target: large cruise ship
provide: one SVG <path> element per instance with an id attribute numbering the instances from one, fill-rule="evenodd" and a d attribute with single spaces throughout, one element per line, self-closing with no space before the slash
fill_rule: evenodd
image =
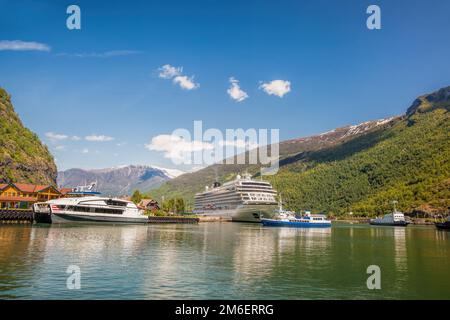
<path id="1" fill-rule="evenodd" d="M 232 221 L 251 222 L 261 222 L 260 218 L 272 218 L 276 213 L 278 203 L 275 198 L 277 193 L 269 182 L 263 181 L 253 180 L 248 173 L 243 176 L 237 175 L 236 179 L 221 185 L 216 181 L 212 187 L 206 187 L 204 192 L 199 193 L 195 195 L 195 206 L 194 213 L 201 215 L 212 216 L 218 216 L 231 219 Z"/>

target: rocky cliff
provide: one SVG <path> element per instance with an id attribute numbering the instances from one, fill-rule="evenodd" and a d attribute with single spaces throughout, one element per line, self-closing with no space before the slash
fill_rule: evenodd
<path id="1" fill-rule="evenodd" d="M 13 107 L 10 96 L 4 89 L 0 88 L 0 182 L 17 182 L 39 184 L 56 184 L 57 169 L 52 156 L 46 146 L 40 140 L 36 134 L 24 127 Z"/>

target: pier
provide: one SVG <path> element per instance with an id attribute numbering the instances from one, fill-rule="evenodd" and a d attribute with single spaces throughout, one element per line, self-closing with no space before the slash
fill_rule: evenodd
<path id="1" fill-rule="evenodd" d="M 0 223 L 32 223 L 33 221 L 33 213 L 31 210 L 9 209 L 0 209 Z"/>
<path id="2" fill-rule="evenodd" d="M 195 217 L 191 217 L 167 216 L 149 216 L 148 219 L 148 223 L 175 223 L 182 224 L 195 224 L 199 222 L 199 218 Z"/>

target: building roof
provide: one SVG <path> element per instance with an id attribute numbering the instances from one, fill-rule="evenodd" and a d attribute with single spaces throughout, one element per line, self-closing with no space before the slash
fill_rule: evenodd
<path id="1" fill-rule="evenodd" d="M 21 191 L 24 192 L 32 193 L 41 192 L 47 189 L 52 188 L 56 191 L 59 192 L 57 189 L 50 185 L 37 185 L 22 183 L 15 183 L 11 185 L 14 186 Z"/>
<path id="2" fill-rule="evenodd" d="M 58 190 L 60 191 L 59 192 L 62 194 L 66 194 L 70 192 L 72 192 L 73 189 L 71 188 L 62 188 Z"/>
<path id="3" fill-rule="evenodd" d="M 0 201 L 8 201 L 25 202 L 36 202 L 37 200 L 37 198 L 35 197 L 29 197 L 11 196 L 0 196 Z"/>
<path id="4" fill-rule="evenodd" d="M 2 190 L 9 186 L 14 188 L 21 192 L 32 193 L 42 192 L 50 188 L 54 189 L 57 192 L 59 192 L 54 186 L 50 185 L 36 185 L 24 183 L 12 183 L 10 184 L 0 184 L 0 190 Z"/>
<path id="5" fill-rule="evenodd" d="M 147 204 L 153 203 L 151 202 L 156 203 L 157 203 L 157 201 L 152 199 L 143 199 L 139 202 L 139 206 L 145 206 L 145 207 L 149 205 Z"/>

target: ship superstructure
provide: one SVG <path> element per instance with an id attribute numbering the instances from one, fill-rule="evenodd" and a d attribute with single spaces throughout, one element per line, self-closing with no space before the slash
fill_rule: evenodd
<path id="1" fill-rule="evenodd" d="M 271 218 L 275 213 L 277 208 L 276 197 L 277 193 L 269 182 L 261 180 L 253 180 L 249 174 L 244 174 L 243 176 L 237 175 L 236 179 L 222 185 L 216 181 L 212 187 L 207 186 L 203 192 L 196 194 L 195 199 L 195 207 L 194 212 L 201 215 L 220 216 L 225 218 L 229 218 L 234 221 L 251 222 L 260 222 L 261 217 Z"/>

